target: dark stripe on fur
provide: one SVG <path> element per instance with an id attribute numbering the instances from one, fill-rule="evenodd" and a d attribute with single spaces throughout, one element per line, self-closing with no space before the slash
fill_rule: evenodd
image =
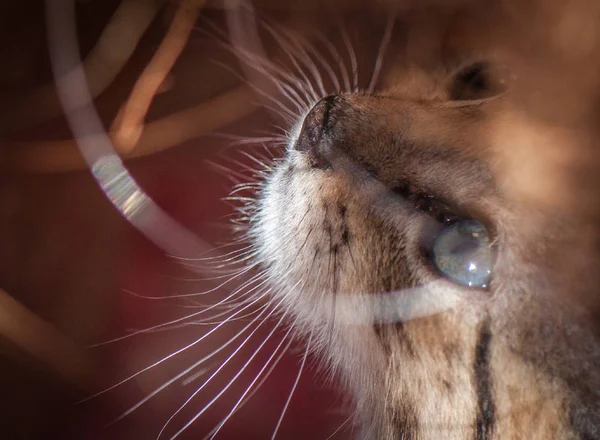
<path id="1" fill-rule="evenodd" d="M 574 434 L 581 440 L 597 440 L 600 436 L 600 426 L 599 419 L 600 411 L 598 408 L 600 404 L 597 397 L 593 401 L 585 402 L 579 402 L 573 403 L 568 413 L 570 426 Z M 593 408 L 597 408 L 594 412 Z"/>
<path id="2" fill-rule="evenodd" d="M 487 440 L 492 438 L 496 415 L 495 414 L 495 405 L 493 400 L 491 379 L 490 374 L 490 356 L 489 349 L 492 336 L 490 328 L 490 320 L 486 319 L 480 326 L 477 343 L 475 350 L 474 372 L 478 406 L 475 424 L 475 440 Z"/>
<path id="3" fill-rule="evenodd" d="M 377 323 L 373 325 L 374 332 L 386 356 L 391 356 L 397 345 L 391 346 L 392 339 L 397 344 L 399 344 L 402 354 L 411 358 L 415 356 L 415 349 L 412 342 L 406 332 L 402 322 L 398 322 L 391 325 Z"/>
<path id="4" fill-rule="evenodd" d="M 392 416 L 392 423 L 393 429 L 400 439 L 405 440 L 414 440 L 417 438 L 416 434 L 418 426 L 418 420 L 413 405 L 407 399 L 403 399 L 401 406 Z"/>
<path id="5" fill-rule="evenodd" d="M 404 440 L 415 440 L 418 429 L 418 421 L 414 403 L 406 397 L 402 397 L 398 408 L 390 406 L 386 415 L 394 437 Z M 412 357 L 415 355 L 414 348 L 404 329 L 404 325 L 400 322 L 390 325 L 374 324 L 373 329 L 386 357 L 395 356 L 394 352 L 399 347 L 402 351 L 404 355 Z M 400 345 L 392 345 L 392 340 Z"/>

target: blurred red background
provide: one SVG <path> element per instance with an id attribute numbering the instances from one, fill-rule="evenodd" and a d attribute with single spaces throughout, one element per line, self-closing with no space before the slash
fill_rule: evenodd
<path id="1" fill-rule="evenodd" d="M 28 146 L 37 141 L 69 139 L 68 123 L 60 114 L 37 123 L 35 107 L 19 114 L 18 108 L 37 87 L 53 82 L 47 48 L 43 2 L 6 2 L 0 4 L 0 31 L 6 43 L 0 49 L 4 67 L 0 71 L 0 134 L 2 161 L 0 203 L 0 287 L 25 308 L 60 332 L 84 361 L 82 380 L 73 381 L 7 337 L 0 337 L 0 437 L 4 439 L 134 439 L 155 438 L 167 420 L 207 377 L 207 373 L 187 384 L 180 380 L 120 421 L 107 425 L 158 387 L 237 333 L 246 322 L 234 322 L 188 351 L 110 391 L 80 404 L 76 402 L 121 380 L 196 339 L 207 330 L 199 325 L 146 334 L 90 349 L 92 345 L 190 313 L 179 301 L 144 299 L 136 296 L 160 297 L 198 292 L 207 286 L 190 273 L 137 232 L 111 205 L 87 170 L 60 172 L 27 168 L 38 159 L 60 164 L 60 156 L 45 152 L 29 153 Z M 182 224 L 213 245 L 231 242 L 231 206 L 222 200 L 232 190 L 231 176 L 252 162 L 229 139 L 208 134 L 164 151 L 127 162 L 131 173 L 154 200 Z M 168 85 L 154 100 L 146 121 L 152 121 L 194 105 L 237 84 L 237 78 L 206 59 L 215 58 L 234 65 L 231 56 L 195 30 L 167 80 Z M 310 357 L 277 436 L 282 439 L 327 438 L 346 420 L 342 398 Z M 304 350 L 303 341 L 297 341 L 279 363 L 274 372 L 248 404 L 227 423 L 217 438 L 270 439 L 297 375 Z M 120 74 L 96 100 L 97 109 L 107 128 L 164 36 L 176 4 L 168 4 L 155 18 Z M 179 438 L 203 438 L 227 414 L 285 334 L 279 330 L 233 386 Z M 169 425 L 163 436 L 168 439 L 228 383 L 274 326 L 268 321 L 220 374 Z M 77 1 L 79 42 L 83 56 L 90 52 L 120 1 Z M 222 133 L 259 136 L 275 122 L 265 110 L 259 110 L 218 130 Z M 218 4 L 201 13 L 223 28 L 222 12 Z M 66 356 L 55 347 L 46 346 L 53 357 Z M 246 146 L 245 151 L 253 152 L 256 146 Z M 338 438 L 347 438 L 342 428 Z M 232 170 L 228 175 L 220 167 Z"/>

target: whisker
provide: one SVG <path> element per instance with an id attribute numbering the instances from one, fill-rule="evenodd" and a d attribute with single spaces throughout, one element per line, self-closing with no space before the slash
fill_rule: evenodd
<path id="1" fill-rule="evenodd" d="M 295 118 L 297 115 L 280 101 L 257 86 L 249 80 L 245 78 L 229 66 L 217 60 L 209 60 L 213 63 L 230 72 L 232 75 L 245 84 L 261 96 L 276 105 L 276 107 L 290 117 Z M 273 82 L 280 91 L 285 94 L 281 87 L 280 83 L 276 81 L 274 76 L 270 75 L 267 78 Z M 299 111 L 303 108 L 299 103 L 292 101 Z M 279 114 L 279 111 L 274 112 Z"/>
<path id="2" fill-rule="evenodd" d="M 278 134 L 280 140 L 276 142 L 269 143 L 265 143 L 261 146 L 264 154 L 266 154 L 268 158 L 272 161 L 277 157 L 279 157 L 274 150 L 280 150 L 282 146 L 286 148 L 288 144 L 291 137 L 290 132 L 284 129 L 283 134 Z"/>
<path id="3" fill-rule="evenodd" d="M 306 38 L 299 34 L 296 39 L 298 44 L 305 50 L 310 58 L 316 60 L 322 67 L 332 83 L 334 91 L 338 93 L 341 92 L 341 86 L 337 76 L 330 64 L 310 40 L 311 39 Z M 323 85 L 321 90 L 323 98 L 329 94 Z M 317 39 L 321 40 L 324 38 L 322 34 L 318 33 Z M 319 76 L 322 81 L 322 77 L 319 73 Z"/>
<path id="4" fill-rule="evenodd" d="M 330 440 L 348 424 L 355 416 L 356 415 L 352 414 L 350 416 L 346 418 L 334 432 L 329 436 L 324 440 Z"/>
<path id="5" fill-rule="evenodd" d="M 192 265 L 202 263 L 206 265 L 210 265 L 211 268 L 216 268 L 220 265 L 226 264 L 234 261 L 240 256 L 251 254 L 256 252 L 253 247 L 249 245 L 242 247 L 234 243 L 229 243 L 228 245 L 220 246 L 214 249 L 220 250 L 231 247 L 235 247 L 235 249 L 231 251 L 213 256 L 206 257 L 186 258 L 172 258 L 184 265 Z M 208 281 L 216 278 L 200 278 L 196 277 L 194 278 L 185 278 L 189 281 Z M 218 276 L 217 279 L 222 276 Z"/>
<path id="6" fill-rule="evenodd" d="M 240 253 L 240 254 L 233 257 L 228 261 L 223 262 L 215 266 L 216 269 L 222 270 L 226 270 L 227 266 L 236 265 L 241 265 L 242 263 L 246 263 L 250 260 L 254 260 L 258 253 L 257 249 L 252 251 L 248 251 L 244 253 Z M 251 266 L 256 267 L 257 265 L 256 263 L 252 263 Z M 244 265 L 248 266 L 247 264 Z"/>
<path id="7" fill-rule="evenodd" d="M 163 331 L 173 330 L 185 328 L 193 326 L 206 326 L 217 325 L 223 321 L 216 319 L 231 313 L 248 302 L 248 299 L 232 305 L 228 306 L 225 311 L 197 321 L 186 322 L 148 332 L 150 334 L 155 333 L 159 333 Z M 259 311 L 255 310 L 229 320 L 230 322 L 243 321 Z"/>
<path id="8" fill-rule="evenodd" d="M 181 276 L 164 276 L 166 278 L 184 282 L 212 282 L 233 276 L 241 272 L 246 270 L 249 266 L 240 267 L 237 263 L 244 260 L 247 256 L 251 256 L 256 252 L 253 250 L 246 250 L 223 260 L 206 261 L 188 262 L 183 261 L 179 262 L 179 266 L 188 269 L 192 272 L 212 272 L 213 276 L 207 277 L 203 277 L 189 276 L 185 277 Z M 176 295 L 169 295 L 161 297 L 153 296 L 147 296 L 130 291 L 124 290 L 126 292 L 139 298 L 148 299 L 167 299 L 176 298 Z"/>
<path id="9" fill-rule="evenodd" d="M 245 65 L 261 74 L 275 85 L 279 91 L 291 101 L 298 109 L 302 109 L 303 105 L 303 101 L 296 91 L 287 84 L 277 79 L 278 75 L 291 84 L 299 83 L 299 79 L 283 71 L 273 63 L 267 59 L 257 59 L 256 55 L 252 53 L 247 53 L 244 49 L 232 47 L 229 43 L 225 43 L 221 42 L 220 45 L 237 57 Z M 264 96 L 275 102 L 274 98 L 248 79 L 244 77 L 228 66 L 216 60 L 210 60 L 215 64 L 219 65 L 232 73 L 237 79 L 250 86 L 256 91 L 260 90 Z"/>
<path id="10" fill-rule="evenodd" d="M 261 167 L 265 168 L 266 169 L 270 169 L 270 167 L 266 162 L 259 159 L 257 154 L 254 154 L 254 155 L 244 151 L 240 153 L 245 156 L 249 159 L 254 162 Z"/>
<path id="11" fill-rule="evenodd" d="M 252 182 L 251 183 L 239 184 L 235 186 L 231 192 L 232 195 L 241 192 L 251 191 L 255 191 L 263 187 L 263 183 Z"/>
<path id="12" fill-rule="evenodd" d="M 208 261 L 219 258 L 228 256 L 231 254 L 236 253 L 242 250 L 252 249 L 252 246 L 248 246 L 240 249 L 235 249 L 235 250 L 225 254 L 220 254 L 216 256 L 212 257 L 186 257 L 171 255 L 167 255 L 168 257 L 173 259 L 177 261 Z M 207 252 L 201 255 L 204 255 L 213 251 L 218 251 L 225 248 L 232 247 L 233 245 L 232 243 L 223 244 L 223 245 L 212 247 L 214 248 Z"/>
<path id="13" fill-rule="evenodd" d="M 218 321 L 208 322 L 202 321 L 187 323 L 185 324 L 190 326 L 195 325 L 201 326 L 216 325 L 220 323 L 221 322 L 219 319 Z M 253 315 L 257 313 L 257 311 L 255 310 L 230 320 L 230 322 L 239 321 L 244 321 L 246 320 Z M 230 312 L 236 309 L 238 305 L 237 304 L 236 306 L 227 311 Z"/>
<path id="14" fill-rule="evenodd" d="M 188 386 L 193 382 L 207 373 L 218 363 L 215 361 L 209 366 L 201 369 L 197 372 L 191 375 L 185 379 L 182 379 L 181 384 L 184 386 Z"/>
<path id="15" fill-rule="evenodd" d="M 244 182 L 248 180 L 248 176 L 245 175 L 239 171 L 235 169 L 230 168 L 223 165 L 207 159 L 206 163 L 213 168 L 220 174 L 225 177 L 233 184 L 238 184 Z"/>
<path id="16" fill-rule="evenodd" d="M 368 94 L 372 94 L 378 79 L 383 61 L 384 56 L 390 41 L 397 15 L 393 14 L 388 17 L 379 49 L 370 81 L 367 90 Z"/>
<path id="17" fill-rule="evenodd" d="M 273 124 L 274 127 L 279 130 L 283 133 L 285 133 L 285 138 L 289 140 L 292 136 L 292 134 L 288 125 L 288 128 L 285 128 L 277 124 Z"/>
<path id="18" fill-rule="evenodd" d="M 253 20 L 249 23 L 246 21 L 245 29 L 240 33 L 240 29 L 244 27 L 239 15 L 238 8 L 234 8 L 227 16 L 231 44 L 230 46 L 237 56 L 249 67 L 264 75 L 268 80 L 272 81 L 275 85 L 284 95 L 302 109 L 300 96 L 287 86 L 278 81 L 274 81 L 277 75 L 285 79 L 291 84 L 297 84 L 301 81 L 289 73 L 281 69 L 274 63 L 269 60 L 261 44 L 256 27 L 255 20 Z M 245 4 L 245 9 L 254 15 L 254 12 L 249 4 Z M 246 76 L 249 78 L 255 77 L 246 70 Z M 253 51 L 246 49 L 250 44 L 253 48 Z M 270 72 L 266 71 L 266 67 L 270 68 Z M 258 84 L 262 81 L 254 81 Z M 255 60 L 259 57 L 258 62 Z M 248 41 L 252 41 L 249 45 Z"/>
<path id="19" fill-rule="evenodd" d="M 222 396 L 242 373 L 256 356 L 262 348 L 279 327 L 283 321 L 286 315 L 284 313 L 268 335 L 246 362 L 238 371 L 222 390 L 210 401 L 191 419 L 171 437 L 171 440 L 175 439 L 180 435 L 190 426 L 211 406 Z M 246 338 L 238 347 L 221 365 L 180 407 L 166 422 L 160 432 L 157 438 L 159 438 L 169 424 L 173 419 L 219 372 L 239 351 L 257 331 L 263 323 L 260 323 Z M 283 300 L 281 300 L 273 309 L 269 314 L 268 317 L 275 313 Z"/>
<path id="20" fill-rule="evenodd" d="M 215 292 L 223 288 L 224 286 L 246 274 L 255 268 L 258 263 L 250 265 L 242 269 L 235 273 L 225 281 L 212 288 L 199 292 L 194 293 L 182 294 L 159 296 L 145 296 L 128 291 L 127 292 L 132 295 L 143 299 L 150 300 L 161 300 L 181 298 L 187 298 L 191 297 L 204 296 Z M 211 280 L 210 278 L 203 278 L 202 281 Z M 214 278 L 219 280 L 219 277 Z M 192 266 L 188 264 L 187 266 Z"/>
<path id="21" fill-rule="evenodd" d="M 193 325 L 203 325 L 218 324 L 222 321 L 216 319 L 227 315 L 238 309 L 246 304 L 255 297 L 251 296 L 241 300 L 231 300 L 222 304 L 218 307 L 210 306 L 209 308 L 216 310 L 226 309 L 225 310 L 203 318 L 193 321 L 166 325 L 163 327 L 144 332 L 150 334 L 173 330 L 187 327 Z M 241 320 L 256 313 L 256 310 L 235 319 L 229 319 L 232 321 Z M 263 293 L 266 289 L 257 290 L 257 295 Z M 198 308 L 200 307 L 205 308 L 209 306 L 198 306 L 192 308 Z M 203 312 L 209 311 L 206 308 Z"/>
<path id="22" fill-rule="evenodd" d="M 335 46 L 324 36 L 320 33 L 316 33 L 316 37 L 325 47 L 334 60 L 337 64 L 339 70 L 342 77 L 343 87 L 340 87 L 339 92 L 344 91 L 351 94 L 351 85 L 349 75 L 343 59 Z"/>
<path id="23" fill-rule="evenodd" d="M 319 99 L 317 94 L 309 78 L 299 64 L 302 63 L 309 71 L 324 93 L 324 88 L 319 74 L 313 61 L 307 53 L 290 34 L 290 32 L 286 30 L 281 26 L 269 24 L 266 20 L 262 20 L 262 25 L 272 36 L 282 48 L 294 66 L 296 70 L 304 80 L 304 82 L 308 89 L 304 88 L 304 90 L 309 92 L 315 100 Z"/>
<path id="24" fill-rule="evenodd" d="M 271 155 L 266 155 L 263 153 L 259 151 L 253 151 L 252 153 L 254 157 L 260 160 L 262 165 L 261 164 L 262 169 L 267 170 L 272 170 L 272 166 L 270 164 L 272 160 Z M 247 152 L 242 150 L 242 154 L 250 154 Z M 257 182 L 258 184 L 262 186 L 264 182 Z"/>
<path id="25" fill-rule="evenodd" d="M 293 63 L 304 82 L 298 77 L 292 74 L 289 70 L 285 70 L 274 63 L 269 61 L 269 66 L 275 74 L 280 76 L 291 84 L 296 86 L 299 91 L 306 91 L 306 87 L 300 87 L 303 83 L 312 89 L 312 84 L 306 76 L 303 70 L 299 67 L 295 58 L 290 52 L 294 49 L 289 45 L 294 42 L 294 38 L 288 38 L 287 42 L 285 41 L 283 32 L 281 32 L 282 29 L 277 30 L 268 23 L 266 19 L 262 18 L 260 19 L 261 24 L 269 33 L 279 45 L 288 59 Z M 302 98 L 294 91 L 292 92 L 298 101 L 306 104 Z"/>
<path id="26" fill-rule="evenodd" d="M 142 334 L 147 333 L 156 329 L 188 320 L 217 307 L 234 297 L 239 291 L 265 276 L 261 273 L 254 276 L 249 280 L 224 299 L 209 307 L 203 310 L 180 318 L 177 318 L 166 323 L 159 324 L 148 328 L 137 331 L 131 334 L 126 335 L 103 342 L 92 345 L 90 347 L 96 347 L 105 345 L 116 342 Z M 265 278 L 261 284 L 265 284 Z M 253 290 L 257 288 L 259 286 L 255 286 Z"/>
<path id="27" fill-rule="evenodd" d="M 341 36 L 350 57 L 351 67 L 352 71 L 353 85 L 352 89 L 353 93 L 357 93 L 359 89 L 358 72 L 358 65 L 355 51 L 352 43 L 348 34 L 346 25 L 343 20 L 340 25 L 341 29 Z"/>
<path id="28" fill-rule="evenodd" d="M 330 250 L 330 255 L 332 255 L 333 261 L 333 269 L 332 274 L 333 278 L 332 301 L 332 312 L 330 334 L 329 341 L 328 343 L 330 348 L 333 341 L 333 337 L 335 329 L 336 315 L 336 310 L 338 291 L 338 251 L 335 247 Z M 331 246 L 331 235 L 330 237 L 330 248 Z"/>
<path id="29" fill-rule="evenodd" d="M 307 345 L 298 374 L 293 385 L 278 421 L 274 431 L 272 435 L 271 440 L 275 439 L 278 431 L 291 401 L 293 395 L 299 382 L 302 373 L 308 356 L 313 335 L 312 330 L 307 341 Z"/>
<path id="30" fill-rule="evenodd" d="M 179 265 L 184 268 L 189 269 L 192 271 L 197 271 L 200 269 L 214 273 L 214 276 L 210 277 L 194 278 L 191 277 L 182 279 L 182 281 L 195 282 L 215 281 L 234 276 L 251 267 L 245 264 L 243 268 L 239 268 L 239 263 L 246 261 L 255 255 L 255 251 L 247 251 L 240 254 L 222 261 L 204 262 L 204 264 L 188 262 L 180 262 Z M 172 295 L 164 297 L 164 299 L 174 298 L 178 296 Z M 252 267 L 256 267 L 256 264 L 251 264 Z"/>
<path id="31" fill-rule="evenodd" d="M 204 265 L 200 265 L 192 261 L 188 262 L 181 262 L 180 265 L 186 267 L 196 268 L 199 266 L 220 274 L 209 278 L 192 278 L 192 277 L 181 279 L 179 280 L 195 282 L 206 281 L 212 281 L 224 278 L 228 276 L 232 276 L 249 267 L 247 264 L 242 268 L 239 267 L 239 263 L 244 262 L 255 256 L 256 256 L 257 251 L 253 249 L 246 249 L 236 253 L 232 253 L 228 258 L 216 259 L 213 261 L 203 261 Z M 256 264 L 251 265 L 256 267 Z"/>
<path id="32" fill-rule="evenodd" d="M 278 354 L 279 350 L 291 333 L 292 329 L 291 327 L 284 336 L 269 358 L 246 389 L 226 416 L 204 440 L 208 439 L 212 440 L 226 423 L 252 396 L 262 385 L 272 372 L 291 345 L 294 340 L 290 338 L 283 350 Z M 273 364 L 266 374 L 261 378 L 265 370 L 273 360 L 277 354 L 278 355 Z M 255 388 L 254 384 L 258 381 L 259 377 L 261 380 Z"/>
<path id="33" fill-rule="evenodd" d="M 262 63 L 255 64 L 254 66 L 250 63 L 246 63 L 248 67 L 255 69 L 260 72 L 257 68 L 268 65 L 272 68 L 272 72 L 278 73 L 280 71 L 277 66 L 269 61 L 267 53 L 258 34 L 258 29 L 256 23 L 256 15 L 251 3 L 245 3 L 243 6 L 244 12 L 252 16 L 253 20 L 242 20 L 242 5 L 238 2 L 231 2 L 229 6 L 232 6 L 226 16 L 229 39 L 232 48 L 239 50 L 242 55 L 245 55 L 252 60 L 259 56 Z M 241 66 L 244 71 L 247 78 L 254 78 L 257 84 L 263 83 L 249 70 Z M 280 88 L 280 81 L 273 81 L 276 75 L 267 73 L 266 78 L 274 82 L 275 86 Z M 251 51 L 247 48 L 252 47 Z M 294 81 L 289 82 L 294 84 Z"/>
<path id="34" fill-rule="evenodd" d="M 271 144 L 285 143 L 286 138 L 282 136 L 266 136 L 260 137 L 254 136 L 239 136 L 231 135 L 219 134 L 219 137 L 225 138 L 234 141 L 236 145 L 262 145 L 266 143 Z"/>
<path id="35" fill-rule="evenodd" d="M 257 171 L 256 169 L 252 167 L 245 163 L 241 162 L 240 161 L 231 159 L 230 162 L 247 171 L 252 173 L 256 173 Z M 265 165 L 264 168 L 265 170 L 269 170 L 270 166 Z"/>
<path id="36" fill-rule="evenodd" d="M 159 387 L 150 393 L 136 404 L 122 414 L 111 423 L 111 425 L 121 420 L 151 399 L 159 393 L 200 365 L 217 354 L 234 341 L 240 336 L 264 314 L 268 310 L 267 306 L 262 306 L 262 310 L 260 314 L 235 335 L 224 344 L 214 350 L 209 354 L 182 371 Z M 91 397 L 95 397 L 113 389 L 127 382 L 145 372 L 161 364 L 167 360 L 183 352 L 196 345 L 224 325 L 229 323 L 230 319 L 228 318 L 204 335 L 191 343 L 179 349 L 158 361 L 143 369 L 105 390 Z M 232 317 L 241 312 L 241 310 L 232 316 Z M 249 304 L 246 308 L 250 307 L 253 304 Z"/>

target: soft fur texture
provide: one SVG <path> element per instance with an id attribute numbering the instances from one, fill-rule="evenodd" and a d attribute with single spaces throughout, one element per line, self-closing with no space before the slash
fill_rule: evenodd
<path id="1" fill-rule="evenodd" d="M 380 85 L 375 94 L 338 94 L 320 101 L 298 122 L 284 159 L 267 179 L 252 222 L 251 237 L 272 286 L 274 298 L 291 314 L 297 332 L 311 338 L 324 360 L 340 375 L 357 404 L 362 439 L 600 439 L 600 347 L 596 322 L 598 301 L 598 211 L 593 201 L 599 188 L 594 170 L 598 162 L 594 124 L 596 85 L 584 59 L 596 50 L 593 43 L 588 54 L 576 54 L 563 43 L 544 39 L 565 30 L 554 21 L 566 11 L 549 2 L 529 3 L 522 9 L 495 3 L 496 16 L 475 4 L 437 14 L 422 10 L 414 27 L 405 15 L 402 31 L 394 33 Z M 428 249 L 441 228 L 440 213 L 483 221 L 493 235 L 496 258 L 489 289 L 470 288 L 453 283 L 434 268 Z M 476 96 L 453 89 L 462 68 L 482 59 L 507 78 L 495 78 Z M 582 1 L 569 9 L 577 18 L 596 13 L 597 9 Z M 538 43 L 537 57 L 522 42 Z M 582 66 L 577 78 L 566 74 Z"/>

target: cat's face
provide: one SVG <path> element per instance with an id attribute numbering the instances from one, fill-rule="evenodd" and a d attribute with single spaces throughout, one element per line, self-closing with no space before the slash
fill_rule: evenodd
<path id="1" fill-rule="evenodd" d="M 273 299 L 341 376 L 355 397 L 364 426 L 363 435 L 370 438 L 593 438 L 600 435 L 598 376 L 600 361 L 595 330 L 585 309 L 595 297 L 596 235 L 593 211 L 563 201 L 566 187 L 585 198 L 593 181 L 574 178 L 573 151 L 586 151 L 578 137 L 587 129 L 570 125 L 572 118 L 555 119 L 539 112 L 521 93 L 531 82 L 531 72 L 519 72 L 520 62 L 478 49 L 474 63 L 473 52 L 442 61 L 397 62 L 384 73 L 383 85 L 376 94 L 336 93 L 317 102 L 295 127 L 284 159 L 275 167 L 262 192 L 252 231 L 260 259 L 273 287 Z M 567 142 L 557 134 L 574 133 Z"/>

